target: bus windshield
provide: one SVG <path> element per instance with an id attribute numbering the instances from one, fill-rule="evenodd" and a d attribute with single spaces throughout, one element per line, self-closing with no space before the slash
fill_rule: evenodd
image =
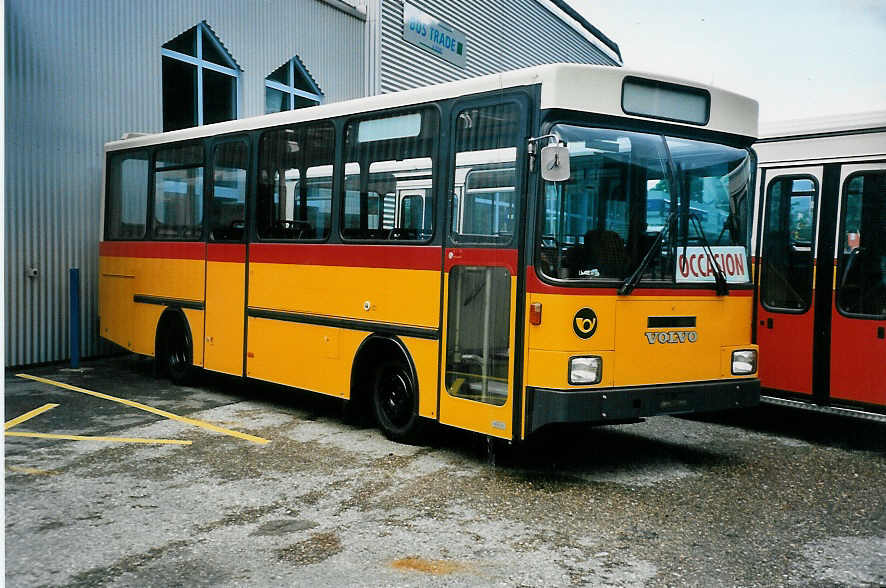
<path id="1" fill-rule="evenodd" d="M 550 131 L 566 143 L 570 153 L 571 179 L 561 183 L 546 182 L 542 199 L 543 223 L 537 247 L 537 269 L 550 278 L 581 281 L 622 280 L 633 274 L 649 254 L 641 279 L 668 282 L 713 282 L 718 267 L 729 283 L 749 282 L 749 197 L 750 161 L 748 151 L 719 144 L 652 134 L 558 124 Z"/>

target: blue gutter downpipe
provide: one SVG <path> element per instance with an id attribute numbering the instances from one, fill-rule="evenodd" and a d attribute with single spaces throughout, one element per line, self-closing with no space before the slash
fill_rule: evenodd
<path id="1" fill-rule="evenodd" d="M 69 268 L 70 315 L 70 342 L 71 368 L 79 368 L 80 361 L 80 281 L 79 268 Z"/>

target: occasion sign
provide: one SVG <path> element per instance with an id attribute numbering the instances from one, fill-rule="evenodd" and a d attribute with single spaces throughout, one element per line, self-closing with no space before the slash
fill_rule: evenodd
<path id="1" fill-rule="evenodd" d="M 715 267 L 704 247 L 677 247 L 676 278 L 677 283 L 706 282 L 715 282 Z M 716 263 L 724 274 L 727 282 L 740 283 L 749 281 L 749 271 L 745 248 L 740 246 L 716 246 L 710 248 Z"/>
<path id="2" fill-rule="evenodd" d="M 466 38 L 465 34 L 442 22 L 408 3 L 404 2 L 403 33 L 404 40 L 430 52 L 459 67 L 464 68 L 466 64 L 465 60 Z"/>

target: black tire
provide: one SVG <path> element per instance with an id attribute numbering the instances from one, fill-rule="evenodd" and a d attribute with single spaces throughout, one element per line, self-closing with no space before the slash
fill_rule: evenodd
<path id="1" fill-rule="evenodd" d="M 373 404 L 378 424 L 385 436 L 394 441 L 408 443 L 415 441 L 419 433 L 421 420 L 417 413 L 416 389 L 409 366 L 402 361 L 389 361 L 383 363 L 376 369 L 373 387 Z"/>
<path id="2" fill-rule="evenodd" d="M 166 331 L 161 360 L 162 368 L 171 381 L 176 384 L 181 385 L 189 383 L 193 376 L 192 353 L 188 339 L 181 326 L 173 326 Z"/>

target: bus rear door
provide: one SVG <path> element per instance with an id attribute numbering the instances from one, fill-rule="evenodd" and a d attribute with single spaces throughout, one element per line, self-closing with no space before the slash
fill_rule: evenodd
<path id="1" fill-rule="evenodd" d="M 831 347 L 830 394 L 832 398 L 847 401 L 886 406 L 886 302 L 886 163 L 857 165 L 843 165 L 841 171 L 842 196 L 838 229 L 834 305 L 831 323 Z"/>
<path id="2" fill-rule="evenodd" d="M 249 164 L 249 142 L 244 138 L 215 143 L 212 149 L 211 169 L 206 211 L 208 232 L 206 259 L 206 285 L 204 369 L 235 375 L 243 375 L 244 355 L 246 264 L 246 210 L 247 172 Z"/>

